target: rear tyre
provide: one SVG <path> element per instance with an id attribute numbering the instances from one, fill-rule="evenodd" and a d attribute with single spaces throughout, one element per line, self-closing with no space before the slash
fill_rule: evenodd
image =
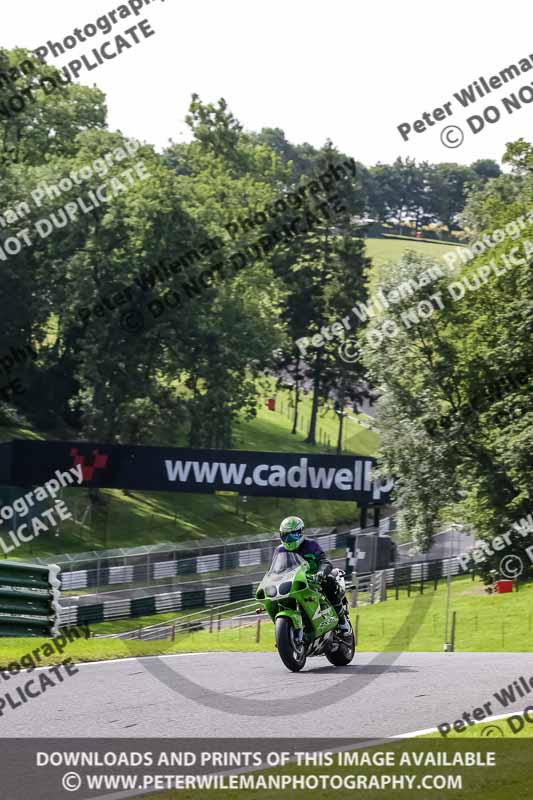
<path id="1" fill-rule="evenodd" d="M 277 648 L 281 659 L 284 664 L 290 671 L 297 672 L 301 670 L 306 662 L 305 644 L 297 644 L 295 637 L 295 630 L 289 618 L 285 617 L 280 617 L 276 619 L 275 628 L 275 636 Z"/>
<path id="2" fill-rule="evenodd" d="M 330 650 L 325 652 L 326 657 L 331 664 L 335 666 L 346 666 L 353 660 L 355 653 L 355 637 L 352 627 L 351 630 L 351 635 L 347 637 L 335 636 L 335 650 Z"/>

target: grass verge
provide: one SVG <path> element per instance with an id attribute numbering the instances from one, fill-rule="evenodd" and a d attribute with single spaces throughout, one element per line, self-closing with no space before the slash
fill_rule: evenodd
<path id="1" fill-rule="evenodd" d="M 452 580 L 451 611 L 457 611 L 456 650 L 466 652 L 529 652 L 531 638 L 528 634 L 533 608 L 533 582 L 523 586 L 518 593 L 499 595 L 487 595 L 483 593 L 483 584 L 479 581 L 472 582 L 470 577 L 459 577 Z M 352 622 L 358 629 L 358 651 L 363 652 L 405 651 L 410 652 L 438 652 L 443 651 L 446 595 L 446 583 L 441 580 L 436 590 L 430 584 L 426 584 L 424 596 L 416 595 L 407 596 L 404 589 L 399 600 L 393 599 L 394 595 L 384 603 L 350 610 Z M 258 620 L 254 619 L 251 624 L 209 632 L 209 630 L 178 634 L 175 642 L 168 641 L 154 642 L 147 641 L 91 640 L 73 642 L 68 649 L 68 655 L 76 661 L 92 661 L 119 657 L 168 654 L 183 652 L 223 651 L 274 652 L 273 625 L 268 621 L 260 621 L 258 642 Z M 36 639 L 1 639 L 0 644 L 0 667 L 47 641 Z M 147 618 L 148 624 L 163 620 L 159 616 Z M 46 663 L 59 663 L 60 658 L 51 657 Z"/>

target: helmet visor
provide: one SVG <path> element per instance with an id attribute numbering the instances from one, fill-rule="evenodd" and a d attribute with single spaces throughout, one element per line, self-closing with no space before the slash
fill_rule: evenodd
<path id="1" fill-rule="evenodd" d="M 280 537 L 282 542 L 287 543 L 293 543 L 297 542 L 301 539 L 302 535 L 302 531 L 295 531 L 297 532 L 282 533 Z"/>

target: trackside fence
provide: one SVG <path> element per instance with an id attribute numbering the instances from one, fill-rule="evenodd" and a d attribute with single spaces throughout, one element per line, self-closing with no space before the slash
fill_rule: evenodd
<path id="1" fill-rule="evenodd" d="M 61 571 L 62 591 L 71 591 L 101 587 L 152 584 L 178 582 L 180 578 L 195 575 L 202 576 L 210 573 L 243 569 L 270 563 L 276 540 L 275 534 L 262 534 L 254 539 L 199 547 L 193 550 L 161 545 L 149 552 L 133 552 L 96 557 L 72 556 L 71 560 L 61 562 Z M 317 540 L 324 551 L 329 552 L 347 548 L 348 532 L 336 532 L 332 529 L 309 529 L 309 536 Z"/>
<path id="2" fill-rule="evenodd" d="M 207 587 L 190 591 L 180 591 L 129 599 L 115 600 L 89 605 L 72 605 L 61 608 L 61 625 L 104 622 L 108 620 L 129 619 L 174 611 L 182 611 L 242 603 L 254 598 L 258 582 L 234 585 Z M 348 594 L 352 593 L 352 607 L 354 589 L 358 595 L 357 602 L 379 602 L 386 599 L 387 590 L 392 588 L 399 595 L 400 590 L 405 590 L 409 594 L 413 591 L 423 591 L 424 584 L 430 581 L 436 582 L 449 574 L 458 575 L 464 573 L 456 556 L 448 559 L 410 564 L 370 574 L 353 576 L 353 584 L 347 587 Z"/>

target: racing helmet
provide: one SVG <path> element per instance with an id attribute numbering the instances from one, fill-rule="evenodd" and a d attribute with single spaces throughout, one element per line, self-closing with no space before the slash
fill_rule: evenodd
<path id="1" fill-rule="evenodd" d="M 283 546 L 286 550 L 291 551 L 297 550 L 304 539 L 304 522 L 300 517 L 294 516 L 290 516 L 282 520 L 280 527 L 280 538 Z"/>

